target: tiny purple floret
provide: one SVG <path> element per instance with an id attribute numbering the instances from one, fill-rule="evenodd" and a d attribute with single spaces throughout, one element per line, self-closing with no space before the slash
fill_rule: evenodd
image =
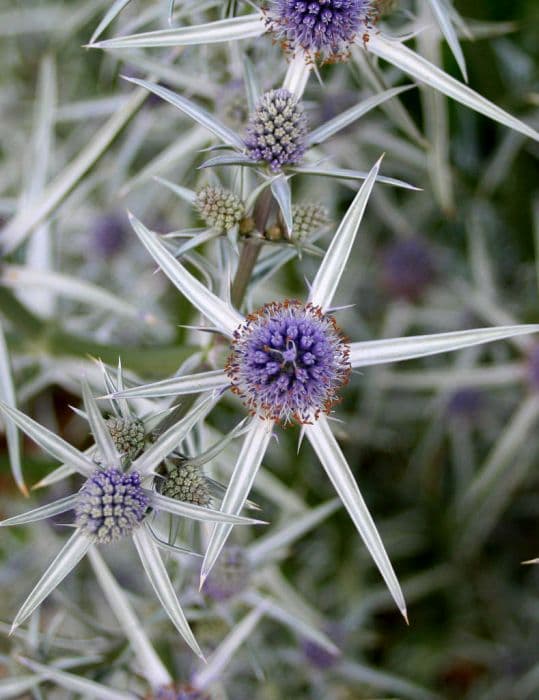
<path id="1" fill-rule="evenodd" d="M 149 505 L 149 501 L 141 485 L 141 478 L 139 473 L 135 471 L 126 473 L 114 468 L 97 469 L 87 480 L 79 491 L 77 504 L 75 510 L 76 524 L 93 542 L 101 544 L 114 542 L 129 534 L 142 523 L 147 509 Z"/>

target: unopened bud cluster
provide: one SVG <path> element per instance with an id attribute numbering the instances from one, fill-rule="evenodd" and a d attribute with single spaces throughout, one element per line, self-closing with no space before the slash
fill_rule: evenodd
<path id="1" fill-rule="evenodd" d="M 209 506 L 211 502 L 211 497 L 207 480 L 201 470 L 196 466 L 182 462 L 176 462 L 170 468 L 165 480 L 160 488 L 163 495 L 173 499 L 205 507 Z"/>
<path id="2" fill-rule="evenodd" d="M 307 237 L 329 222 L 329 214 L 327 210 L 324 206 L 314 203 L 305 203 L 292 206 L 293 230 L 293 238 L 301 240 Z"/>
<path id="3" fill-rule="evenodd" d="M 233 193 L 223 188 L 210 186 L 206 186 L 197 192 L 195 205 L 201 217 L 207 225 L 213 228 L 220 233 L 225 233 L 229 231 L 242 220 L 245 214 L 245 208 L 243 202 Z"/>
<path id="4" fill-rule="evenodd" d="M 324 206 L 314 203 L 305 203 L 292 206 L 292 215 L 293 225 L 290 240 L 294 242 L 301 242 L 329 222 L 329 215 L 327 210 Z M 277 242 L 286 238 L 284 226 L 281 222 L 277 222 L 265 230 L 264 234 L 265 238 L 270 241 Z"/>
<path id="5" fill-rule="evenodd" d="M 302 107 L 291 93 L 285 89 L 277 89 L 265 93 L 257 105 L 254 113 L 249 120 L 245 142 L 248 156 L 254 161 L 266 163 L 272 171 L 277 172 L 284 166 L 298 163 L 304 155 L 307 130 L 306 121 Z"/>
<path id="6" fill-rule="evenodd" d="M 146 436 L 144 425 L 138 418 L 130 418 L 112 417 L 107 420 L 106 424 L 113 441 L 117 449 L 124 458 L 125 463 L 130 463 L 141 453 L 145 446 Z"/>

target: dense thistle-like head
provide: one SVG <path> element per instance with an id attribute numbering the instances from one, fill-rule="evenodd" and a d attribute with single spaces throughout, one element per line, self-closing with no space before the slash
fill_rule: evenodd
<path id="1" fill-rule="evenodd" d="M 271 0 L 268 15 L 268 24 L 270 29 L 282 43 L 284 47 L 293 53 L 302 50 L 310 57 L 320 58 L 326 61 L 343 60 L 348 54 L 349 48 L 358 37 L 368 34 L 377 16 L 376 3 L 372 0 Z"/>
<path id="2" fill-rule="evenodd" d="M 243 202 L 235 194 L 228 190 L 218 187 L 206 186 L 198 191 L 195 202 L 195 205 L 201 217 L 207 225 L 222 233 L 228 232 L 237 224 L 238 224 L 245 214 L 245 208 Z"/>
<path id="3" fill-rule="evenodd" d="M 286 89 L 278 89 L 267 92 L 262 96 L 249 120 L 245 142 L 247 154 L 251 160 L 266 163 L 273 172 L 279 172 L 283 166 L 297 164 L 301 159 L 305 151 L 305 139 L 307 131 L 307 125 L 302 106 L 298 102 L 294 96 Z"/>
<path id="4" fill-rule="evenodd" d="M 143 422 L 137 418 L 112 417 L 106 420 L 106 424 L 116 448 L 122 455 L 124 459 L 124 463 L 127 464 L 134 460 L 142 451 L 145 445 L 146 435 Z"/>
<path id="5" fill-rule="evenodd" d="M 323 412 L 328 413 L 338 398 L 338 390 L 348 379 L 350 371 L 349 349 L 333 317 L 324 314 L 319 307 L 295 301 L 270 303 L 247 317 L 245 321 L 235 332 L 226 371 L 232 383 L 232 390 L 239 395 L 250 410 L 261 417 L 275 420 L 285 425 L 292 422 L 312 422 Z"/>
<path id="6" fill-rule="evenodd" d="M 163 481 L 160 480 L 160 492 L 165 496 L 178 500 L 197 505 L 208 507 L 211 503 L 211 497 L 208 482 L 205 477 L 200 468 L 185 462 L 180 461 L 169 464 L 169 470 Z"/>
<path id="7" fill-rule="evenodd" d="M 209 700 L 209 696 L 204 693 L 186 685 L 169 685 L 158 688 L 147 700 Z"/>
<path id="8" fill-rule="evenodd" d="M 383 281 L 388 290 L 392 295 L 412 301 L 417 301 L 429 285 L 434 281 L 436 274 L 435 263 L 431 252 L 425 243 L 419 238 L 400 240 L 390 245 L 383 254 Z"/>
<path id="9" fill-rule="evenodd" d="M 329 215 L 327 209 L 322 205 L 314 203 L 302 203 L 304 204 L 293 205 L 292 209 L 293 225 L 293 239 L 301 241 L 329 222 Z"/>
<path id="10" fill-rule="evenodd" d="M 133 532 L 143 521 L 149 502 L 141 486 L 141 477 L 136 471 L 124 473 L 117 469 L 110 468 L 106 469 L 97 469 L 87 480 L 79 491 L 77 504 L 75 510 L 76 524 L 93 542 L 101 544 L 114 542 Z"/>
<path id="11" fill-rule="evenodd" d="M 248 560 L 243 549 L 237 546 L 226 546 L 222 551 L 216 563 L 204 584 L 203 589 L 204 593 L 214 600 L 219 602 L 227 600 L 237 595 L 245 589 L 248 585 L 250 577 L 250 568 Z"/>

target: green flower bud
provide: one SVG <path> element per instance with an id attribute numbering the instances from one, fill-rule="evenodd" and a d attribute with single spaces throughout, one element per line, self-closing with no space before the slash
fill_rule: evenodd
<path id="1" fill-rule="evenodd" d="M 239 223 L 245 214 L 245 207 L 243 203 L 234 193 L 219 187 L 206 186 L 199 190 L 195 201 L 195 205 L 205 223 L 221 233 L 226 233 Z"/>

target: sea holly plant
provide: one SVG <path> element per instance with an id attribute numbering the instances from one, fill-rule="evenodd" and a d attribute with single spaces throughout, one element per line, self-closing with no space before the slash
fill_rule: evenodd
<path id="1" fill-rule="evenodd" d="M 86 479 L 78 492 L 28 512 L 0 522 L 0 527 L 20 525 L 38 521 L 69 511 L 74 511 L 74 531 L 19 610 L 13 622 L 13 629 L 22 624 L 41 603 L 71 571 L 85 555 L 93 544 L 104 545 L 129 537 L 133 540 L 143 567 L 161 604 L 179 632 L 196 654 L 203 655 L 186 620 L 159 552 L 159 543 L 149 525 L 151 511 L 166 512 L 174 515 L 206 522 L 219 521 L 235 524 L 259 522 L 170 498 L 145 487 L 144 481 L 153 478 L 154 473 L 164 458 L 173 451 L 211 407 L 215 400 L 211 397 L 199 401 L 185 417 L 163 432 L 158 439 L 140 454 L 138 449 L 132 453 L 129 435 L 127 449 L 121 453 L 112 434 L 115 428 L 105 422 L 87 384 L 83 384 L 84 408 L 99 452 L 93 459 L 75 448 L 58 436 L 21 412 L 2 402 L 0 408 L 6 420 L 12 421 L 43 449 L 53 457 L 65 463 Z M 167 551 L 186 552 L 182 547 L 167 545 Z"/>
<path id="2" fill-rule="evenodd" d="M 284 86 L 298 97 L 302 95 L 310 74 L 318 60 L 345 60 L 354 46 L 393 65 L 416 80 L 429 86 L 468 107 L 535 140 L 539 140 L 539 134 L 535 129 L 509 114 L 405 45 L 406 38 L 393 38 L 380 26 L 373 26 L 377 16 L 379 3 L 375 0 L 316 0 L 310 3 L 293 0 L 270 0 L 267 7 L 251 14 L 238 16 L 198 25 L 186 26 L 124 36 L 89 44 L 90 46 L 114 51 L 139 48 L 180 47 L 252 39 L 268 34 L 282 43 L 291 60 Z M 434 15 L 463 68 L 455 38 L 454 26 L 441 2 L 433 1 Z M 407 29 L 409 37 L 421 28 L 415 23 Z"/>
<path id="3" fill-rule="evenodd" d="M 539 325 L 504 326 L 411 337 L 349 343 L 341 332 L 334 317 L 332 303 L 351 251 L 380 167 L 379 161 L 369 173 L 338 228 L 311 284 L 307 301 L 273 301 L 245 317 L 228 302 L 210 292 L 171 255 L 158 238 L 132 215 L 132 225 L 142 243 L 172 282 L 230 343 L 230 357 L 225 367 L 166 380 L 118 393 L 118 397 L 152 397 L 221 392 L 228 388 L 241 398 L 252 417 L 221 508 L 224 513 L 239 513 L 244 505 L 271 438 L 275 424 L 301 424 L 301 436 L 307 437 L 366 545 L 402 614 L 406 617 L 406 607 L 401 589 L 378 532 L 328 420 L 351 371 L 362 367 L 427 356 L 538 331 Z M 208 577 L 231 531 L 230 524 L 214 525 L 201 570 L 201 586 Z"/>
<path id="4" fill-rule="evenodd" d="M 304 160 L 307 149 L 322 143 L 351 124 L 374 108 L 413 86 L 404 86 L 390 89 L 366 99 L 309 132 L 301 101 L 286 87 L 266 92 L 257 100 L 248 122 L 245 137 L 241 137 L 212 114 L 192 101 L 158 84 L 135 78 L 126 79 L 162 98 L 199 123 L 221 140 L 225 149 L 232 149 L 232 154 L 212 156 L 200 166 L 206 168 L 231 165 L 255 168 L 264 182 L 252 194 L 252 200 L 258 201 L 268 186 L 280 209 L 288 238 L 293 234 L 292 200 L 289 179 L 299 173 L 351 180 L 364 180 L 368 173 L 354 170 L 324 168 Z M 408 189 L 417 189 L 398 179 L 377 175 L 380 182 Z"/>

